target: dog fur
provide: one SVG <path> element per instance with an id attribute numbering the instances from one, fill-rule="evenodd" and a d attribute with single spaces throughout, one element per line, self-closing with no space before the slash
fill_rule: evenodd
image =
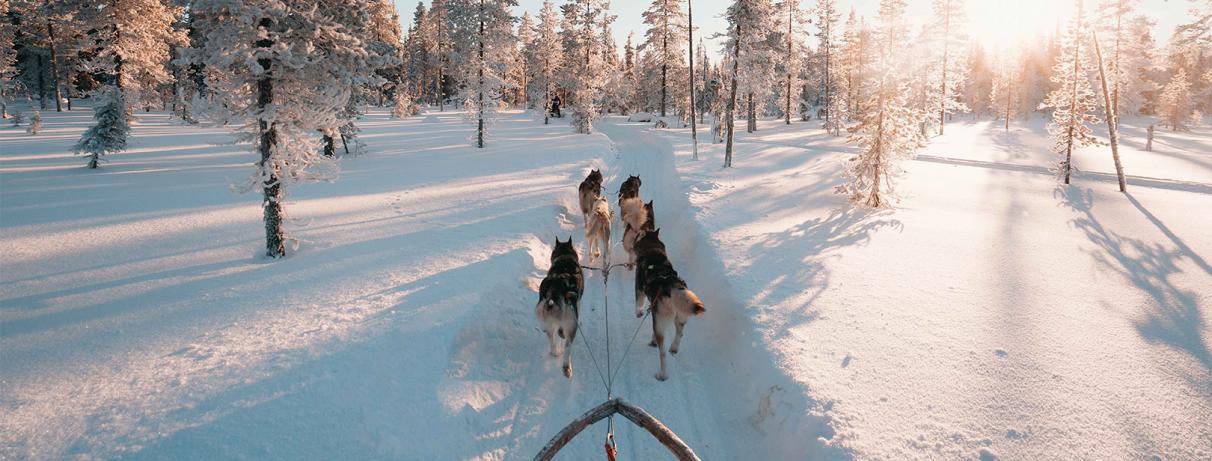
<path id="1" fill-rule="evenodd" d="M 653 202 L 651 201 L 643 205 L 644 213 L 632 212 L 633 217 L 624 217 L 625 229 L 622 243 L 625 250 L 629 255 L 628 265 L 634 268 L 636 261 L 636 256 L 634 248 L 634 244 L 643 233 L 651 231 L 655 228 L 655 219 L 654 215 Z M 639 201 L 637 199 L 628 199 L 633 200 Z M 638 219 L 634 217 L 638 215 Z"/>
<path id="2" fill-rule="evenodd" d="M 669 348 L 670 353 L 677 354 L 683 333 L 684 326 L 689 317 L 705 314 L 704 304 L 687 286 L 685 282 L 678 275 L 667 256 L 664 243 L 659 239 L 659 229 L 655 229 L 650 232 L 645 232 L 635 244 L 637 259 L 635 288 L 636 294 L 636 317 L 642 317 L 644 301 L 651 305 L 653 336 L 650 346 L 658 347 L 660 367 L 655 377 L 661 382 L 667 379 L 664 336 L 670 322 L 676 326 L 675 336 Z"/>
<path id="3" fill-rule="evenodd" d="M 588 220 L 589 214 L 592 210 L 594 200 L 601 196 L 601 188 L 603 177 L 600 171 L 595 169 L 590 172 L 585 179 L 579 184 L 579 203 L 583 216 Z"/>
<path id="4" fill-rule="evenodd" d="M 609 256 L 611 225 L 611 213 L 608 202 L 605 197 L 599 197 L 595 199 L 586 223 L 586 239 L 588 243 L 588 253 L 593 258 L 598 258 L 604 256 L 603 261 L 609 262 Z"/>
<path id="5" fill-rule="evenodd" d="M 571 378 L 572 372 L 572 344 L 576 336 L 578 323 L 579 303 L 584 291 L 584 279 L 577 252 L 570 236 L 567 242 L 562 242 L 556 239 L 551 256 L 551 265 L 539 288 L 539 300 L 535 307 L 535 314 L 550 343 L 550 353 L 554 358 L 563 355 L 563 372 L 566 377 Z M 563 339 L 562 343 L 557 343 L 557 337 Z"/>
<path id="6" fill-rule="evenodd" d="M 640 189 L 642 182 L 639 176 L 632 175 L 619 186 L 618 196 L 620 208 L 622 208 L 623 200 L 631 198 L 638 198 Z"/>

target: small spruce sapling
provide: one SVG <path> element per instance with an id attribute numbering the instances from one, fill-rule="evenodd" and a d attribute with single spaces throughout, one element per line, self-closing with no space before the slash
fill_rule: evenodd
<path id="1" fill-rule="evenodd" d="M 115 87 L 109 86 L 100 92 L 97 99 L 98 103 L 95 110 L 94 117 L 96 124 L 89 128 L 77 143 L 75 149 L 77 154 L 88 156 L 88 168 L 93 169 L 98 168 L 102 157 L 108 154 L 125 150 L 127 137 L 130 131 L 130 127 L 126 111 L 126 104 L 122 92 Z"/>
<path id="2" fill-rule="evenodd" d="M 30 124 L 27 128 L 27 132 L 31 135 L 35 135 L 42 130 L 42 119 L 40 111 L 34 111 Z"/>

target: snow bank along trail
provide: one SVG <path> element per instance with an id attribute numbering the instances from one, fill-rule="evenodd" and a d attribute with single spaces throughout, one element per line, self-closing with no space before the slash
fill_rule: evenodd
<path id="1" fill-rule="evenodd" d="M 1062 189 L 1042 166 L 1051 163 L 1042 123 L 1016 127 L 1008 134 L 986 121 L 953 124 L 912 162 L 898 186 L 904 198 L 895 209 L 872 212 L 852 207 L 833 192 L 852 147 L 820 130 L 818 123 L 785 125 L 767 120 L 756 133 L 740 135 L 733 169 L 720 170 L 721 145 L 701 145 L 704 162 L 690 163 L 685 131 L 667 130 L 705 232 L 723 260 L 736 297 L 745 303 L 779 365 L 818 400 L 828 403 L 835 444 L 863 459 L 1204 459 L 1212 456 L 1212 284 L 1212 218 L 1208 212 L 1212 196 L 1194 183 L 1208 184 L 1212 130 L 1179 135 L 1191 148 L 1178 150 L 1169 133 L 1146 153 L 1134 137 L 1123 152 L 1128 174 L 1161 179 L 1129 184 L 1129 195 L 1118 193 L 1114 183 L 1083 174 Z M 1083 149 L 1074 155 L 1083 170 L 1111 171 L 1106 147 Z M 1164 171 L 1154 164 L 1167 162 L 1183 167 Z M 1140 133 L 1140 127 L 1126 123 L 1125 133 Z"/>

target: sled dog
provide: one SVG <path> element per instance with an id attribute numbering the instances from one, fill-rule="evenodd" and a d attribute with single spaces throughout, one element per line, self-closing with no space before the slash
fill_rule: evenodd
<path id="1" fill-rule="evenodd" d="M 653 202 L 651 201 L 643 205 L 643 213 L 636 211 L 631 211 L 629 216 L 624 216 L 625 228 L 622 245 L 629 255 L 628 263 L 633 269 L 636 262 L 636 257 L 634 245 L 638 239 L 643 233 L 652 231 L 655 227 L 655 223 L 653 207 Z M 632 200 L 638 202 L 640 199 L 628 199 L 629 206 Z"/>
<path id="2" fill-rule="evenodd" d="M 592 258 L 598 258 L 603 256 L 602 261 L 609 265 L 609 257 L 611 222 L 611 214 L 608 202 L 605 197 L 599 197 L 595 199 L 586 223 L 586 239 L 588 243 L 588 252 Z"/>
<path id="3" fill-rule="evenodd" d="M 579 202 L 583 215 L 587 221 L 595 199 L 601 196 L 601 187 L 603 179 L 600 170 L 594 170 L 591 171 L 587 177 L 579 184 Z"/>
<path id="4" fill-rule="evenodd" d="M 670 353 L 677 354 L 685 325 L 689 317 L 701 315 L 706 311 L 702 301 L 690 290 L 674 269 L 666 254 L 665 247 L 659 236 L 659 228 L 642 235 L 635 245 L 637 259 L 635 289 L 636 295 L 637 317 L 642 317 L 644 300 L 651 304 L 653 336 L 650 346 L 658 347 L 660 368 L 655 376 L 658 381 L 667 380 L 664 337 L 669 324 L 673 323 L 676 329 L 674 338 L 669 348 Z"/>
<path id="5" fill-rule="evenodd" d="M 622 207 L 623 200 L 630 198 L 638 198 L 641 184 L 640 177 L 632 175 L 620 185 L 618 193 L 619 205 Z"/>
<path id="6" fill-rule="evenodd" d="M 554 358 L 563 355 L 563 372 L 566 377 L 571 378 L 572 372 L 572 344 L 577 332 L 577 325 L 579 302 L 584 290 L 583 275 L 576 250 L 570 236 L 567 242 L 562 242 L 557 239 L 551 254 L 551 265 L 539 288 L 539 300 L 535 307 L 535 313 L 543 331 L 547 334 L 550 345 L 550 353 Z M 562 340 L 557 343 L 557 337 Z"/>

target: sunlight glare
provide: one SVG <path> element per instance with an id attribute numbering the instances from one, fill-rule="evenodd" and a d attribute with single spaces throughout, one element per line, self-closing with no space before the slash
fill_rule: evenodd
<path id="1" fill-rule="evenodd" d="M 1059 24 L 1063 25 L 1073 7 L 1072 1 L 1044 0 L 969 0 L 966 10 L 969 20 L 969 34 L 971 38 L 989 48 L 1016 48 L 1042 45 Z M 1086 5 L 1088 15 L 1090 6 Z"/>

